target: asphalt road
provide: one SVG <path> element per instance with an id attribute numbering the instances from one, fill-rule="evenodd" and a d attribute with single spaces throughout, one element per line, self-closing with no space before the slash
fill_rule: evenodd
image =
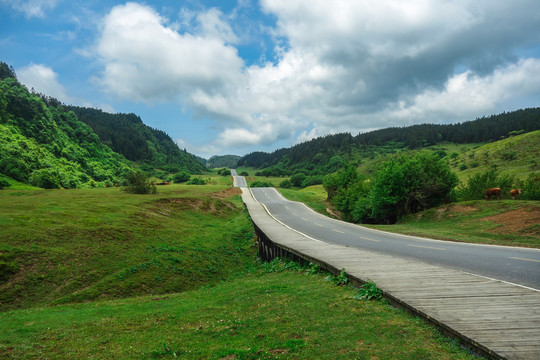
<path id="1" fill-rule="evenodd" d="M 250 188 L 255 199 L 264 205 L 274 218 L 291 228 L 317 240 L 375 251 L 443 266 L 474 274 L 504 281 L 540 290 L 540 249 L 533 249 L 473 244 L 444 241 L 400 235 L 370 229 L 357 225 L 329 218 L 313 211 L 302 203 L 289 201 L 273 188 Z M 237 183 L 241 185 L 241 177 L 237 177 Z"/>

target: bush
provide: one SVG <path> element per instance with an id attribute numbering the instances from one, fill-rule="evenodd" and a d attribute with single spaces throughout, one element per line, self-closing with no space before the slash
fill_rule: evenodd
<path id="1" fill-rule="evenodd" d="M 498 187 L 501 188 L 501 195 L 508 198 L 509 196 L 509 192 L 514 186 L 515 178 L 511 175 L 506 175 L 500 176 L 498 169 L 489 169 L 482 173 L 475 174 L 468 179 L 466 185 L 460 187 L 457 191 L 458 199 L 462 201 L 471 200 L 477 200 L 484 199 L 486 189 Z"/>
<path id="2" fill-rule="evenodd" d="M 307 176 L 303 173 L 298 173 L 294 175 L 290 178 L 290 180 L 291 184 L 296 187 L 302 187 L 302 183 L 306 180 Z"/>
<path id="3" fill-rule="evenodd" d="M 0 190 L 6 188 L 10 186 L 10 183 L 3 179 L 0 179 Z"/>
<path id="4" fill-rule="evenodd" d="M 302 181 L 301 186 L 304 188 L 309 186 L 322 184 L 324 179 L 324 176 L 320 175 L 312 175 L 314 176 L 309 176 L 304 179 L 304 181 Z"/>
<path id="5" fill-rule="evenodd" d="M 193 178 L 186 183 L 189 185 L 205 185 L 206 183 L 207 182 L 203 179 L 198 177 L 194 177 L 196 178 Z"/>
<path id="6" fill-rule="evenodd" d="M 181 171 L 174 174 L 173 179 L 175 183 L 179 183 L 186 182 L 190 180 L 191 176 L 187 171 Z"/>
<path id="7" fill-rule="evenodd" d="M 286 179 L 287 180 L 282 181 L 279 185 L 280 188 L 289 189 L 292 187 L 292 184 L 290 180 Z"/>
<path id="8" fill-rule="evenodd" d="M 522 193 L 521 198 L 528 200 L 540 200 L 540 174 L 530 174 L 527 180 L 526 180 L 522 189 Z"/>
<path id="9" fill-rule="evenodd" d="M 249 176 L 248 172 L 244 171 L 239 174 L 241 176 Z"/>
<path id="10" fill-rule="evenodd" d="M 34 186 L 46 189 L 59 189 L 61 186 L 61 180 L 57 170 L 49 168 L 44 169 L 36 170 L 31 173 L 29 180 L 30 184 Z"/>
<path id="11" fill-rule="evenodd" d="M 149 175 L 146 174 L 140 171 L 130 173 L 127 177 L 127 185 L 123 190 L 128 193 L 139 194 L 153 194 L 157 193 L 157 189 L 155 185 L 151 181 Z"/>
<path id="12" fill-rule="evenodd" d="M 252 187 L 274 187 L 274 186 L 271 182 L 259 181 L 255 181 L 249 186 Z"/>

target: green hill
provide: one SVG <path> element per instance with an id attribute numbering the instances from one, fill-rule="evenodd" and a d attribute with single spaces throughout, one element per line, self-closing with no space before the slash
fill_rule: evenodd
<path id="1" fill-rule="evenodd" d="M 79 119 L 91 127 L 101 140 L 113 150 L 124 156 L 128 159 L 142 165 L 165 170 L 169 172 L 177 172 L 183 170 L 196 174 L 207 171 L 204 165 L 200 163 L 196 157 L 184 150 L 180 149 L 166 133 L 160 130 L 151 128 L 143 123 L 140 117 L 134 114 L 125 114 L 121 113 L 111 114 L 98 109 L 70 106 L 66 107 L 75 113 Z"/>
<path id="2" fill-rule="evenodd" d="M 130 163 L 122 156 L 114 152 L 102 143 L 90 127 L 78 120 L 76 115 L 60 104 L 57 100 L 39 96 L 28 91 L 26 87 L 18 82 L 14 71 L 4 63 L 0 64 L 0 173 L 16 181 L 43 188 L 70 188 L 95 186 L 108 182 L 112 183 L 117 182 L 132 170 Z"/>
<path id="3" fill-rule="evenodd" d="M 210 168 L 235 168 L 238 161 L 241 157 L 236 155 L 223 155 L 219 156 L 213 156 L 208 159 L 207 163 L 207 167 Z"/>
<path id="4" fill-rule="evenodd" d="M 271 153 L 261 152 L 254 152 L 246 155 L 238 161 L 238 167 L 248 167 L 260 169 L 270 168 L 268 172 L 270 176 L 290 175 L 301 172 L 308 175 L 319 175 L 333 172 L 338 168 L 341 161 L 361 163 L 380 156 L 407 150 L 421 149 L 450 143 L 457 144 L 483 143 L 496 141 L 518 132 L 528 132 L 540 129 L 540 108 L 530 108 L 477 119 L 473 121 L 447 125 L 423 124 L 399 128 L 388 128 L 361 134 L 354 136 L 348 133 L 344 133 L 324 136 L 287 148 L 279 149 Z"/>
<path id="5" fill-rule="evenodd" d="M 477 173 L 482 172 L 494 168 L 498 169 L 501 173 L 519 177 L 521 179 L 525 179 L 532 173 L 540 171 L 540 130 L 514 136 L 501 140 L 483 145 L 478 145 L 471 148 L 466 147 L 464 152 L 452 160 L 451 164 L 461 179 L 465 179 Z"/>

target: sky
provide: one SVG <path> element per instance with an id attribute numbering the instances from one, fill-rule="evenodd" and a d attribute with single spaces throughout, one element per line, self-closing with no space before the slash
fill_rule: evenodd
<path id="1" fill-rule="evenodd" d="M 212 0 L 165 0 L 128 2 L 108 0 L 0 0 L 0 60 L 14 67 L 20 83 L 68 104 L 98 108 L 108 112 L 136 113 L 147 125 L 167 132 L 180 147 L 202 157 L 229 154 L 244 155 L 253 151 L 271 151 L 328 134 L 348 132 L 354 135 L 376 129 L 425 123 L 442 124 L 462 122 L 517 109 L 540 106 L 540 0 Z"/>

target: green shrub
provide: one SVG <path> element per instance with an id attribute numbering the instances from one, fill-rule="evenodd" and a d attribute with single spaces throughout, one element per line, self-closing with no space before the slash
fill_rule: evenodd
<path id="1" fill-rule="evenodd" d="M 10 183 L 3 179 L 0 179 L 0 189 L 2 189 L 6 188 L 10 186 Z"/>
<path id="2" fill-rule="evenodd" d="M 288 179 L 284 180 L 279 184 L 279 186 L 280 188 L 289 189 L 292 187 L 292 184 L 290 180 Z"/>
<path id="3" fill-rule="evenodd" d="M 17 272 L 19 268 L 17 264 L 11 261 L 8 261 L 0 260 L 0 283 L 2 283 L 8 280 L 11 275 Z"/>
<path id="4" fill-rule="evenodd" d="M 149 175 L 146 174 L 140 171 L 130 173 L 127 177 L 127 186 L 123 190 L 128 193 L 139 194 L 153 194 L 157 193 L 157 189 L 155 185 L 151 181 Z"/>
<path id="5" fill-rule="evenodd" d="M 56 169 L 48 168 L 36 170 L 31 173 L 29 180 L 30 184 L 34 186 L 46 189 L 57 189 L 61 188 L 61 177 Z"/>
<path id="6" fill-rule="evenodd" d="M 191 176 L 187 171 L 181 171 L 174 174 L 173 179 L 175 183 L 179 183 L 186 182 L 190 180 Z"/>
<path id="7" fill-rule="evenodd" d="M 273 183 L 264 181 L 255 181 L 249 186 L 252 187 L 274 187 Z"/>
<path id="8" fill-rule="evenodd" d="M 244 171 L 239 174 L 241 176 L 249 176 L 248 172 Z"/>
<path id="9" fill-rule="evenodd" d="M 189 185 L 205 185 L 206 183 L 207 182 L 203 179 L 198 177 L 194 177 L 196 178 L 193 178 L 186 183 Z"/>

